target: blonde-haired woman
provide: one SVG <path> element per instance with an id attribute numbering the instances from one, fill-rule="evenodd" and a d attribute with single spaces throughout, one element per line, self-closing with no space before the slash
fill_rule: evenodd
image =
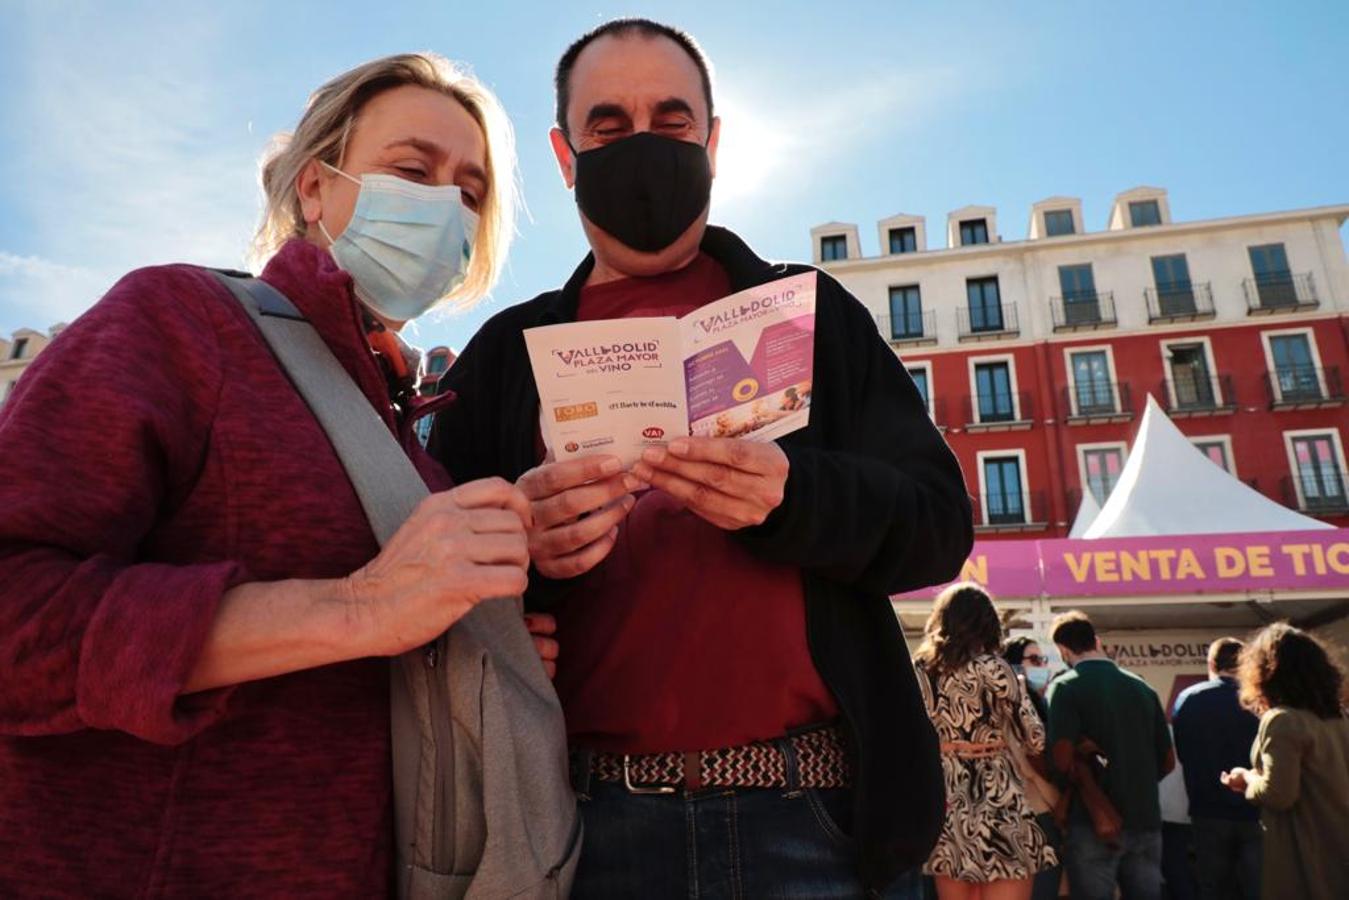
<path id="1" fill-rule="evenodd" d="M 209 271 L 184 264 L 145 269 L 127 275 L 32 364 L 0 414 L 0 685 L 0 895 L 379 896 L 389 889 L 391 864 L 388 657 L 430 641 L 484 598 L 519 593 L 526 583 L 528 501 L 501 479 L 452 486 L 414 438 L 416 357 L 395 335 L 404 322 L 444 301 L 475 302 L 496 280 L 511 233 L 514 163 L 509 128 L 496 102 L 481 85 L 438 56 L 414 53 L 377 60 L 343 74 L 315 92 L 293 136 L 279 143 L 263 168 L 267 210 L 258 237 L 264 280 L 299 307 L 434 491 L 382 550 L 328 440 L 243 310 Z"/>
<path id="2" fill-rule="evenodd" d="M 926 708 L 940 740 L 947 801 L 946 817 L 939 840 L 923 870 L 934 878 L 940 900 L 1030 900 L 1035 873 L 1058 865 L 1057 857 L 1028 802 L 1010 743 L 1015 740 L 1030 756 L 1044 753 L 1045 730 L 1021 682 L 1009 664 L 997 654 L 1005 635 L 989 594 L 972 581 L 950 585 L 937 598 L 925 628 L 924 641 L 913 656 Z"/>

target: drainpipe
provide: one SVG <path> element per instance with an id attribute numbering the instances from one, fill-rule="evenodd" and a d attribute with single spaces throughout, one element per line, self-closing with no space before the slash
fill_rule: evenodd
<path id="1" fill-rule="evenodd" d="M 1043 420 L 1047 435 L 1046 439 L 1049 463 L 1048 468 L 1050 484 L 1050 506 L 1051 524 L 1056 531 L 1066 532 L 1069 516 L 1067 512 L 1063 478 L 1066 467 L 1060 436 L 1061 425 L 1057 417 L 1059 412 L 1057 404 L 1058 387 L 1050 377 L 1051 369 L 1048 359 L 1049 343 L 1042 340 L 1034 344 L 1038 378 L 1045 391 L 1048 413 Z"/>

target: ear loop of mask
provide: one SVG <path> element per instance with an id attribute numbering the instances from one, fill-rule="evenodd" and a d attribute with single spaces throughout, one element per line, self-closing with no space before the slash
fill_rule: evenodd
<path id="1" fill-rule="evenodd" d="M 359 186 L 362 186 L 362 181 L 352 176 L 340 169 L 322 160 L 318 160 L 320 164 L 332 172 L 345 178 Z M 319 229 L 330 244 L 335 243 L 335 239 L 329 234 L 323 222 L 322 217 L 317 222 Z"/>

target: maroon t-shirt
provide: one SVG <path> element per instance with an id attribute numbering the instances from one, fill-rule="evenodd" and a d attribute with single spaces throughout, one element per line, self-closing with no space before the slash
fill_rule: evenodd
<path id="1" fill-rule="evenodd" d="M 712 749 L 780 736 L 789 729 L 836 716 L 836 704 L 814 668 L 807 647 L 802 580 L 797 568 L 760 561 L 740 545 L 730 533 L 704 521 L 667 494 L 656 490 L 643 492 L 620 530 L 610 557 L 575 582 L 557 613 L 562 650 L 556 682 L 573 744 L 605 751 L 635 753 Z M 626 279 L 582 289 L 578 320 L 685 314 L 730 292 L 729 279 L 718 263 L 702 253 L 685 269 L 655 277 Z"/>

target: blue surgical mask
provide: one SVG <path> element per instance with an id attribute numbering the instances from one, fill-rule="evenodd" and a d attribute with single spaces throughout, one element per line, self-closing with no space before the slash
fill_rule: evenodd
<path id="1" fill-rule="evenodd" d="M 407 321 L 419 317 L 464 281 L 480 217 L 464 206 L 459 187 L 423 185 L 387 174 L 364 174 L 359 180 L 325 163 L 328 169 L 361 185 L 350 222 L 335 240 L 319 220 L 320 229 L 330 242 L 330 251 L 338 265 L 353 278 L 356 296 L 374 312 L 394 321 Z"/>
<path id="2" fill-rule="evenodd" d="M 1035 667 L 1025 667 L 1024 672 L 1027 682 L 1031 688 L 1037 691 L 1042 691 L 1048 683 L 1050 678 L 1050 669 L 1046 666 L 1037 666 Z"/>

